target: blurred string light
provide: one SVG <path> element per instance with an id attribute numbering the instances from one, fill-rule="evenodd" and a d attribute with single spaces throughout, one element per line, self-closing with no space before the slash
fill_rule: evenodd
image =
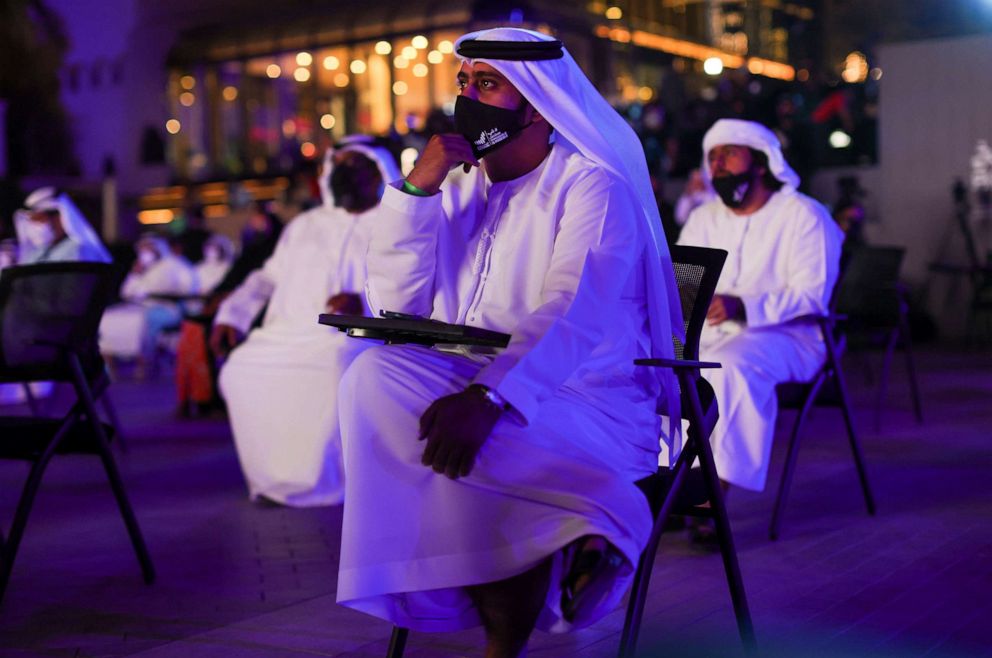
<path id="1" fill-rule="evenodd" d="M 417 59 L 417 49 L 412 46 L 407 46 L 402 49 L 401 54 L 403 57 L 409 60 Z"/>
<path id="2" fill-rule="evenodd" d="M 870 70 L 869 74 L 872 79 L 876 81 L 880 80 L 882 78 L 883 72 L 881 68 L 875 67 Z"/>
<path id="3" fill-rule="evenodd" d="M 427 77 L 429 70 L 426 64 L 421 63 L 417 63 L 413 68 L 413 72 L 414 76 L 419 77 Z"/>
<path id="4" fill-rule="evenodd" d="M 266 75 L 270 78 L 274 79 L 279 77 L 281 74 L 281 69 L 278 65 L 273 63 L 267 66 L 266 71 Z"/>
<path id="5" fill-rule="evenodd" d="M 181 123 L 176 119 L 170 119 L 166 121 L 165 127 L 168 133 L 174 135 L 179 133 L 181 129 Z"/>
<path id="6" fill-rule="evenodd" d="M 649 87 L 643 86 L 638 89 L 637 95 L 639 100 L 643 102 L 649 102 L 654 95 L 654 91 Z"/>
<path id="7" fill-rule="evenodd" d="M 859 83 L 865 81 L 869 72 L 869 68 L 866 56 L 862 53 L 858 51 L 853 51 L 847 55 L 841 76 L 844 81 L 848 83 Z"/>
<path id="8" fill-rule="evenodd" d="M 338 69 L 340 65 L 340 62 L 338 58 L 332 55 L 324 58 L 323 62 L 323 66 L 325 70 L 333 71 Z"/>
<path id="9" fill-rule="evenodd" d="M 444 54 L 450 54 L 454 52 L 454 44 L 449 40 L 443 40 L 437 44 L 437 50 Z"/>
<path id="10" fill-rule="evenodd" d="M 396 56 L 393 61 L 394 67 L 398 69 L 406 69 L 409 65 L 409 60 L 402 56 Z"/>
<path id="11" fill-rule="evenodd" d="M 408 86 L 406 82 L 402 81 L 397 81 L 393 83 L 392 88 L 393 93 L 398 96 L 404 96 L 408 91 Z"/>
<path id="12" fill-rule="evenodd" d="M 304 67 L 311 65 L 313 61 L 313 58 L 311 54 L 307 52 L 299 52 L 296 56 L 296 61 L 297 65 Z"/>
<path id="13" fill-rule="evenodd" d="M 301 67 L 294 70 L 294 79 L 299 82 L 305 82 L 309 80 L 311 76 L 309 69 Z"/>
<path id="14" fill-rule="evenodd" d="M 622 18 L 623 13 L 621 8 L 617 6 L 611 6 L 605 10 L 605 18 L 612 20 L 617 20 Z"/>
<path id="15" fill-rule="evenodd" d="M 292 119 L 285 119 L 282 124 L 282 132 L 285 137 L 290 138 L 294 136 L 297 131 L 297 127 L 295 121 Z"/>
<path id="16" fill-rule="evenodd" d="M 225 86 L 222 91 L 222 96 L 225 101 L 231 102 L 237 99 L 238 95 L 238 89 L 233 86 Z"/>
<path id="17" fill-rule="evenodd" d="M 350 64 L 350 69 L 352 73 L 357 75 L 362 74 L 367 70 L 367 64 L 362 60 L 355 59 Z"/>
<path id="18" fill-rule="evenodd" d="M 183 75 L 180 80 L 180 84 L 183 89 L 190 90 L 194 89 L 196 81 L 194 77 L 190 75 Z"/>
<path id="19" fill-rule="evenodd" d="M 383 56 L 388 55 L 392 52 L 392 48 L 391 44 L 387 41 L 378 41 L 374 47 L 375 53 Z"/>
<path id="20" fill-rule="evenodd" d="M 195 97 L 192 93 L 188 92 L 184 92 L 179 96 L 179 100 L 182 105 L 186 107 L 189 107 L 193 105 L 195 101 Z"/>
<path id="21" fill-rule="evenodd" d="M 724 68 L 724 65 L 722 59 L 714 56 L 706 59 L 703 64 L 703 68 L 705 73 L 712 76 L 716 76 L 721 74 Z"/>
<path id="22" fill-rule="evenodd" d="M 321 127 L 327 130 L 333 129 L 336 124 L 336 118 L 332 114 L 326 113 L 320 117 L 320 123 Z"/>
<path id="23" fill-rule="evenodd" d="M 343 87 L 347 86 L 349 82 L 349 78 L 347 74 L 343 73 L 339 73 L 334 76 L 333 81 L 335 85 L 339 87 Z"/>
<path id="24" fill-rule="evenodd" d="M 850 135 L 841 130 L 834 130 L 829 137 L 829 142 L 832 147 L 837 149 L 841 149 L 849 147 L 852 140 Z"/>
<path id="25" fill-rule="evenodd" d="M 418 35 L 413 37 L 411 41 L 411 45 L 416 49 L 421 50 L 426 49 L 429 45 L 429 41 L 424 35 Z"/>
<path id="26" fill-rule="evenodd" d="M 433 50 L 428 53 L 427 58 L 428 62 L 432 64 L 439 64 L 444 60 L 444 56 L 439 50 Z"/>
<path id="27" fill-rule="evenodd" d="M 312 158 L 316 153 L 316 146 L 311 142 L 307 141 L 302 143 L 300 147 L 301 154 L 306 158 Z"/>

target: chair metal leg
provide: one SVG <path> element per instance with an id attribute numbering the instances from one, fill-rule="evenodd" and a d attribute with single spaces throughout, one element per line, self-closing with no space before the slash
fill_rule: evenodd
<path id="1" fill-rule="evenodd" d="M 779 537 L 780 527 L 789 490 L 797 461 L 800 442 L 799 438 L 801 429 L 810 410 L 825 380 L 825 373 L 821 372 L 812 383 L 798 412 L 791 432 L 787 456 L 780 481 L 769 529 L 769 537 L 773 542 Z"/>
<path id="2" fill-rule="evenodd" d="M 409 632 L 407 628 L 394 625 L 387 650 L 386 658 L 402 658 L 406 643 L 408 638 Z"/>
<path id="3" fill-rule="evenodd" d="M 127 453 L 127 445 L 125 436 L 118 416 L 115 408 L 109 395 L 109 391 L 105 390 L 101 396 L 101 401 L 106 415 L 111 425 L 114 429 L 116 442 L 122 453 Z"/>
<path id="4" fill-rule="evenodd" d="M 849 398 L 842 372 L 839 367 L 834 367 L 833 373 L 841 399 L 841 406 L 850 444 L 858 474 L 867 510 L 870 515 L 874 515 L 876 511 L 875 504 L 868 479 L 863 452 L 855 430 Z"/>
<path id="5" fill-rule="evenodd" d="M 924 422 L 922 410 L 921 400 L 912 349 L 912 342 L 910 329 L 905 314 L 900 314 L 899 327 L 899 333 L 901 337 L 906 360 L 906 365 L 911 391 L 914 412 L 917 422 L 922 424 Z"/>
<path id="6" fill-rule="evenodd" d="M 703 445 L 700 450 L 699 459 L 707 489 L 712 513 L 716 525 L 722 557 L 740 636 L 746 651 L 750 654 L 756 650 L 756 642 L 753 624 L 749 609 L 724 498 L 712 453 L 707 445 Z"/>
<path id="7" fill-rule="evenodd" d="M 892 359 L 899 337 L 899 333 L 897 329 L 892 329 L 889 333 L 886 346 L 876 400 L 876 404 L 874 420 L 874 428 L 876 433 L 880 432 L 882 410 L 887 394 L 887 389 Z"/>
<path id="8" fill-rule="evenodd" d="M 2 602 L 10 576 L 18 548 L 44 472 L 48 464 L 55 453 L 58 446 L 75 423 L 79 421 L 80 414 L 77 410 L 73 410 L 63 423 L 40 457 L 33 464 L 22 491 L 11 526 L 10 533 L 0 548 L 0 602 Z"/>
<path id="9" fill-rule="evenodd" d="M 42 415 L 40 405 L 37 399 L 34 395 L 29 382 L 24 382 L 22 385 L 26 402 L 32 415 L 39 418 Z"/>
<path id="10" fill-rule="evenodd" d="M 695 459 L 695 452 L 687 445 L 678 459 L 671 484 L 661 507 L 655 517 L 652 533 L 639 561 L 627 606 L 618 655 L 622 658 L 631 658 L 635 655 L 640 626 L 649 585 L 653 565 L 665 524 L 678 498 L 692 463 Z"/>
<path id="11" fill-rule="evenodd" d="M 141 567 L 143 577 L 145 584 L 151 584 L 155 578 L 154 568 L 136 518 L 127 497 L 115 462 L 109 447 L 109 442 L 97 413 L 95 402 L 78 359 L 72 357 L 71 361 L 74 373 L 74 382 L 77 394 L 82 402 L 96 437 L 100 457 Z"/>

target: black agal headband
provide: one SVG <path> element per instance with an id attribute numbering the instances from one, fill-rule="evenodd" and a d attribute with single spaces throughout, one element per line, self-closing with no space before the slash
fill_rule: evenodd
<path id="1" fill-rule="evenodd" d="M 517 61 L 535 61 L 557 59 L 563 58 L 563 47 L 561 41 L 557 40 L 549 41 L 495 41 L 468 39 L 461 42 L 458 47 L 457 54 L 467 59 L 487 59 Z"/>

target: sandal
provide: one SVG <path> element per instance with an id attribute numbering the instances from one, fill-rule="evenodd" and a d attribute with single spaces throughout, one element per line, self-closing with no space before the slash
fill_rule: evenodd
<path id="1" fill-rule="evenodd" d="M 594 609 L 611 591 L 615 580 L 625 563 L 625 558 L 607 541 L 605 550 L 594 549 L 585 551 L 581 547 L 590 537 L 582 537 L 569 548 L 574 550 L 570 566 L 561 583 L 562 596 L 561 601 L 561 610 L 563 618 L 570 623 L 575 622 L 582 612 Z"/>

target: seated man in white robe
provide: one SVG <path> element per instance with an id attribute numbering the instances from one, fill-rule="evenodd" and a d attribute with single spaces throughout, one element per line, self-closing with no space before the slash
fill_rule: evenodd
<path id="1" fill-rule="evenodd" d="M 345 374 L 339 398 L 345 456 L 346 488 L 338 598 L 342 604 L 416 630 L 441 631 L 484 625 L 490 658 L 520 655 L 533 628 L 560 630 L 590 624 L 614 608 L 626 590 L 653 523 L 647 501 L 634 482 L 657 470 L 660 400 L 678 404 L 671 372 L 634 367 L 634 358 L 672 354 L 672 326 L 682 326 L 674 277 L 641 147 L 634 133 L 593 87 L 557 39 L 517 28 L 498 28 L 461 37 L 455 120 L 458 133 L 433 136 L 407 179 L 387 188 L 370 243 L 368 296 L 372 312 L 395 311 L 510 333 L 513 337 L 505 350 L 442 350 L 400 345 L 377 346 L 362 353 Z"/>
<path id="2" fill-rule="evenodd" d="M 109 253 L 96 233 L 69 197 L 58 193 L 53 187 L 45 187 L 34 191 L 25 200 L 25 208 L 16 212 L 14 216 L 15 230 L 18 237 L 19 249 L 18 265 L 46 262 L 83 261 L 111 262 Z"/>
<path id="3" fill-rule="evenodd" d="M 321 180 L 323 204 L 293 219 L 286 227 L 272 256 L 220 304 L 211 336 L 212 351 L 220 355 L 241 342 L 261 309 L 268 304 L 262 326 L 251 332 L 246 341 L 233 351 L 219 373 L 220 391 L 226 403 L 239 459 L 252 500 L 265 500 L 291 506 L 333 505 L 342 502 L 343 482 L 336 398 L 341 373 L 365 345 L 317 322 L 319 314 L 327 312 L 364 313 L 365 259 L 370 225 L 376 221 L 376 211 L 384 184 L 401 177 L 394 161 L 386 149 L 353 142 L 334 152 L 334 167 L 327 158 Z"/>
<path id="4" fill-rule="evenodd" d="M 179 297 L 198 294 L 199 290 L 195 269 L 186 259 L 171 250 L 167 241 L 154 235 L 145 235 L 135 244 L 136 260 L 122 284 L 119 294 L 123 301 L 108 308 L 101 319 L 99 341 L 101 353 L 111 359 L 137 360 L 136 372 L 140 379 L 149 368 L 154 373 L 159 335 L 166 329 L 177 327 L 182 318 L 182 309 L 179 304 L 158 296 Z"/>
<path id="5" fill-rule="evenodd" d="M 679 244 L 725 249 L 729 253 L 700 340 L 700 359 L 722 363 L 722 368 L 702 371 L 715 390 L 721 413 L 711 439 L 717 470 L 724 483 L 759 492 L 765 487 L 777 410 L 776 386 L 779 382 L 808 380 L 824 362 L 825 348 L 818 326 L 801 316 L 826 313 L 838 273 L 842 234 L 822 204 L 796 190 L 800 180 L 784 159 L 777 136 L 760 124 L 734 119 L 718 120 L 704 137 L 704 169 L 718 196 L 693 211 L 679 238 Z M 702 532 L 698 539 L 709 539 L 712 533 Z"/>

